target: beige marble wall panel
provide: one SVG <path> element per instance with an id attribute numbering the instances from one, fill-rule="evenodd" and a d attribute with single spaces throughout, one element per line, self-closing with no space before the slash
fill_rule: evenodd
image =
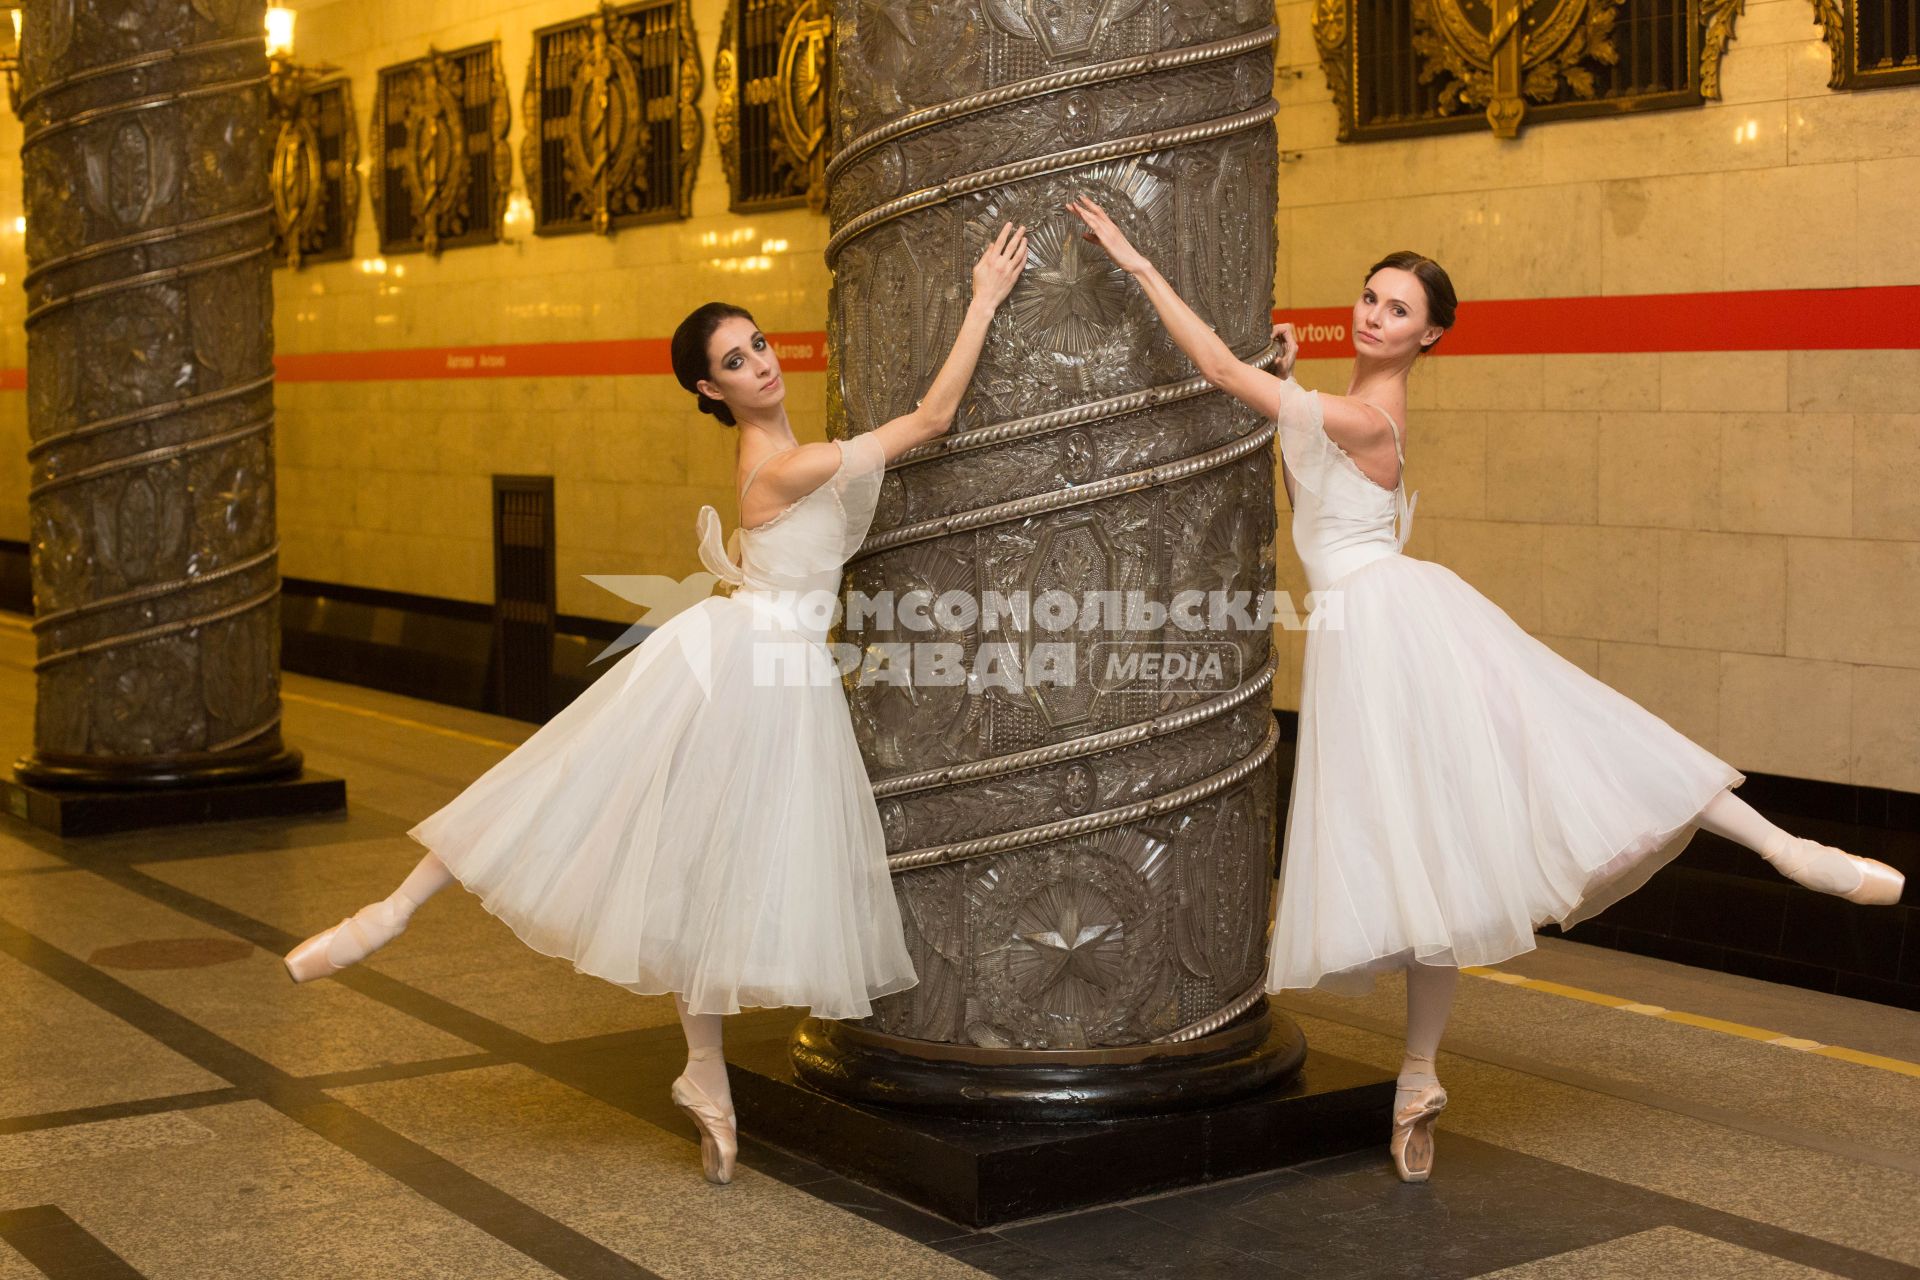
<path id="1" fill-rule="evenodd" d="M 1488 459 L 1488 414 L 1478 410 L 1430 410 L 1420 412 L 1416 426 L 1408 425 L 1406 483 L 1409 491 L 1420 494 L 1419 513 L 1429 516 L 1483 518 L 1487 517 Z"/>
<path id="2" fill-rule="evenodd" d="M 1450 568 L 1505 611 L 1522 627 L 1535 633 L 1542 629 L 1542 561 L 1543 527 L 1535 524 L 1443 519 L 1429 522 L 1434 532 L 1434 559 Z"/>
<path id="3" fill-rule="evenodd" d="M 1486 512 L 1490 519 L 1541 522 L 1551 525 L 1593 523 L 1597 512 L 1597 444 L 1602 415 L 1582 412 L 1544 411 L 1529 413 L 1496 413 L 1488 416 L 1486 434 Z"/>
<path id="4" fill-rule="evenodd" d="M 1543 534 L 1543 626 L 1554 634 L 1653 644 L 1659 639 L 1661 530 L 1563 525 L 1548 527 Z"/>
<path id="5" fill-rule="evenodd" d="M 1718 652 L 1676 648 L 1657 645 L 1601 641 L 1599 645 L 1599 677 L 1697 743 L 1718 754 L 1721 665 Z"/>
<path id="6" fill-rule="evenodd" d="M 1920 704 L 1920 670 L 1874 666 L 1853 666 L 1851 781 L 1859 785 L 1912 791 L 1920 790 L 1920 716 L 1913 713 Z"/>
<path id="7" fill-rule="evenodd" d="M 1854 418 L 1853 487 L 1854 536 L 1920 542 L 1920 414 L 1863 414 Z"/>
<path id="8" fill-rule="evenodd" d="M 1721 753 L 1740 768 L 1829 781 L 1851 782 L 1852 714 L 1853 709 L 1852 668 L 1848 664 L 1725 652 L 1721 657 L 1720 703 Z"/>
<path id="9" fill-rule="evenodd" d="M 1789 359 L 1786 352 L 1673 352 L 1660 354 L 1660 407 L 1667 410 L 1703 412 L 1782 411 L 1788 408 Z"/>
<path id="10" fill-rule="evenodd" d="M 1772 536 L 1667 530 L 1661 534 L 1659 643 L 1684 647 L 1725 650 L 1753 654 L 1778 654 L 1783 651 L 1787 593 L 1787 539 Z"/>
<path id="11" fill-rule="evenodd" d="M 1602 293 L 1624 295 L 1713 290 L 1721 287 L 1725 272 L 1725 247 L 1722 225 L 1725 178 L 1720 172 L 1693 173 L 1682 171 L 1676 176 L 1635 178 L 1605 183 L 1599 249 L 1602 265 Z"/>
<path id="12" fill-rule="evenodd" d="M 1920 543 L 1798 537 L 1786 539 L 1788 576 L 1785 651 L 1790 656 L 1920 669 Z"/>
<path id="13" fill-rule="evenodd" d="M 1726 174 L 1723 179 L 1726 268 L 1724 287 L 1731 290 L 1846 287 L 1861 283 L 1854 244 L 1857 204 L 1855 167 L 1852 163 L 1796 164 L 1788 167 Z M 1793 210 L 1794 218 L 1782 217 L 1784 210 Z"/>
<path id="14" fill-rule="evenodd" d="M 1580 354 L 1548 355 L 1541 357 L 1543 407 L 1550 409 L 1577 409 L 1643 411 L 1661 408 L 1663 356 L 1653 353 L 1637 354 Z"/>
<path id="15" fill-rule="evenodd" d="M 1721 438 L 1720 424 L 1714 415 L 1664 413 L 1654 414 L 1608 414 L 1597 444 L 1597 486 L 1598 520 L 1600 524 L 1710 530 L 1717 521 Z"/>
<path id="16" fill-rule="evenodd" d="M 1854 472 L 1854 422 L 1850 415 L 1803 414 L 1722 415 L 1720 530 L 1847 537 L 1853 530 Z"/>

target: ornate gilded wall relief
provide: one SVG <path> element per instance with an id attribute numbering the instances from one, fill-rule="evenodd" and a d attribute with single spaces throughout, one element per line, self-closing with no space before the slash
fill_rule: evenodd
<path id="1" fill-rule="evenodd" d="M 1312 21 L 1316 45 L 1340 115 L 1340 140 L 1474 129 L 1483 120 L 1499 137 L 1515 137 L 1523 121 L 1692 105 L 1719 96 L 1719 64 L 1743 0 L 1318 0 Z"/>
<path id="2" fill-rule="evenodd" d="M 714 63 L 716 91 L 715 127 L 735 211 L 788 207 L 804 201 L 816 210 L 824 210 L 831 143 L 828 114 L 833 23 L 827 0 L 728 0 Z"/>
<path id="3" fill-rule="evenodd" d="M 507 96 L 497 41 L 445 53 L 430 47 L 428 56 L 380 70 L 369 133 L 373 178 L 371 193 L 382 254 L 420 250 L 436 254 L 446 247 L 498 241 L 510 191 Z"/>
<path id="4" fill-rule="evenodd" d="M 522 164 L 539 234 L 588 230 L 604 234 L 622 225 L 689 216 L 702 134 L 698 98 L 703 76 L 692 23 L 690 0 L 650 0 L 621 6 L 603 5 L 591 15 L 536 31 L 524 96 Z"/>
<path id="5" fill-rule="evenodd" d="M 344 77 L 324 79 L 300 69 L 276 64 L 271 95 L 278 124 L 270 171 L 270 187 L 274 210 L 274 259 L 297 269 L 308 262 L 351 257 L 360 193 L 357 147 L 350 82 Z"/>
<path id="6" fill-rule="evenodd" d="M 1812 0 L 1815 15 L 1831 53 L 1830 87 L 1845 89 L 1869 88 L 1884 85 L 1920 83 L 1920 8 L 1911 0 Z"/>

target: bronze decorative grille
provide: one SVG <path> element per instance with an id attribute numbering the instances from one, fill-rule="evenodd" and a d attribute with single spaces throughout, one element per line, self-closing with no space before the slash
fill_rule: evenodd
<path id="1" fill-rule="evenodd" d="M 702 77 L 688 0 L 647 0 L 622 6 L 604 5 L 593 14 L 536 31 L 523 108 L 529 126 L 521 158 L 534 208 L 536 233 L 545 234 L 591 230 L 606 232 L 623 225 L 689 216 L 702 128 L 696 105 Z"/>
<path id="2" fill-rule="evenodd" d="M 381 69 L 369 134 L 374 164 L 372 191 L 382 254 L 422 249 L 433 254 L 446 247 L 498 241 L 510 184 L 507 105 L 497 43 L 488 43 L 446 53 L 431 49 L 426 57 Z"/>
<path id="3" fill-rule="evenodd" d="M 1851 89 L 1920 82 L 1920 0 L 1814 0 L 1815 13 L 1832 52 L 1831 87 Z"/>
<path id="4" fill-rule="evenodd" d="M 716 131 L 732 194 L 731 208 L 736 211 L 780 208 L 805 202 L 820 211 L 825 203 L 825 169 L 829 148 L 826 125 L 832 20 L 824 0 L 729 0 L 714 64 L 717 95 Z"/>
<path id="5" fill-rule="evenodd" d="M 536 475 L 495 475 L 494 480 L 494 549 L 495 571 L 494 646 L 492 669 L 493 709 L 500 714 L 531 721 L 544 721 L 552 710 L 551 680 L 556 606 L 555 538 L 553 477 Z"/>
<path id="6" fill-rule="evenodd" d="M 1501 137 L 1515 136 L 1523 118 L 1541 120 L 1693 105 L 1718 96 L 1718 68 L 1740 0 L 1319 0 L 1312 23 L 1321 59 L 1340 111 L 1341 140 L 1447 132 L 1489 126 Z"/>
<path id="7" fill-rule="evenodd" d="M 350 81 L 342 77 L 292 87 L 292 100 L 276 137 L 270 178 L 275 209 L 273 254 L 276 264 L 293 265 L 351 257 L 354 227 L 358 209 L 359 180 Z"/>

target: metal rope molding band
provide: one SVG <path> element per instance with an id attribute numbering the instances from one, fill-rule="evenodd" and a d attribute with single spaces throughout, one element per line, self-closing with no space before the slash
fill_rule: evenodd
<path id="1" fill-rule="evenodd" d="M 1277 652 L 1270 652 L 1264 664 L 1251 679 L 1231 690 L 1194 705 L 1147 720 L 1043 746 L 963 764 L 926 770 L 891 778 L 873 785 L 875 799 L 885 799 L 935 788 L 965 784 L 1100 753 L 1190 728 L 1233 710 L 1269 688 L 1277 671 Z"/>
<path id="2" fill-rule="evenodd" d="M 244 396 L 272 384 L 275 376 L 270 372 L 249 381 L 216 390 L 144 407 L 138 410 L 102 419 L 47 436 L 29 447 L 26 457 L 30 461 L 57 447 L 77 440 L 132 426 Z"/>
<path id="3" fill-rule="evenodd" d="M 1118 418 L 1217 391 L 1203 376 L 1177 382 L 1157 385 L 1101 400 L 1091 401 L 1039 415 L 993 424 L 942 437 L 908 450 L 888 464 L 889 471 L 1015 440 L 1029 439 L 1059 430 Z M 1262 351 L 1244 361 L 1251 366 L 1265 371 L 1278 359 L 1279 348 L 1271 343 Z"/>
<path id="4" fill-rule="evenodd" d="M 148 53 L 97 65 L 37 87 L 21 97 L 17 110 L 21 118 L 35 102 L 79 84 L 112 75 L 137 70 L 150 70 L 162 64 L 176 62 L 193 57 L 247 48 L 258 43 L 259 37 L 250 34 L 202 42 L 198 44 Z"/>
<path id="5" fill-rule="evenodd" d="M 249 570 L 275 557 L 278 549 L 276 545 L 229 565 L 192 577 L 169 580 L 36 617 L 28 629 L 33 632 L 64 624 L 96 612 L 165 596 L 192 587 L 199 587 Z"/>
<path id="6" fill-rule="evenodd" d="M 22 279 L 22 286 L 29 288 L 45 274 L 110 253 L 136 247 L 150 246 L 234 224 L 253 218 L 272 216 L 273 206 L 269 203 L 252 208 L 131 234 L 122 237 L 97 242 L 68 254 L 38 262 Z"/>
<path id="7" fill-rule="evenodd" d="M 277 577 L 272 587 L 236 604 L 191 617 L 107 638 L 84 645 L 50 654 L 35 661 L 33 670 L 37 673 L 58 664 L 92 654 L 145 642 L 186 631 L 233 617 L 277 600 L 280 594 Z M 277 553 L 277 540 L 272 549 Z"/>
<path id="8" fill-rule="evenodd" d="M 1274 42 L 1280 33 L 1276 24 L 1261 30 L 1221 40 L 1088 65 L 1001 86 L 908 113 L 845 144 L 830 161 L 825 172 L 829 182 L 849 164 L 876 147 L 901 136 L 983 111 L 1073 88 L 1080 88 L 1230 58 Z"/>
<path id="9" fill-rule="evenodd" d="M 1205 453 L 1073 487 L 1067 490 L 1040 494 L 903 526 L 868 539 L 848 562 L 860 560 L 916 542 L 1078 506 L 1121 493 L 1168 483 L 1230 464 L 1269 445 L 1277 432 L 1277 422 L 1264 422 L 1242 438 Z"/>
<path id="10" fill-rule="evenodd" d="M 1070 838 L 1126 824 L 1190 805 L 1228 788 L 1250 776 L 1272 757 L 1279 739 L 1278 721 L 1270 723 L 1262 744 L 1252 754 L 1221 771 L 1186 786 L 1135 803 L 1056 822 L 972 840 L 890 854 L 887 860 L 889 871 L 894 874 L 996 854 Z"/>
<path id="11" fill-rule="evenodd" d="M 1209 1016 L 1165 1035 L 1153 1039 L 1148 1043 L 1173 1044 L 1196 1040 L 1219 1030 L 1252 1008 L 1263 999 L 1266 994 L 1264 976 L 1248 990 L 1236 999 Z"/>
<path id="12" fill-rule="evenodd" d="M 855 217 L 830 239 L 825 252 L 830 267 L 847 243 L 886 222 L 923 208 L 934 206 L 970 192 L 1040 176 L 1049 175 L 1110 160 L 1216 138 L 1266 124 L 1278 113 L 1278 102 L 1270 98 L 1265 103 L 1245 111 L 1188 126 L 1127 137 L 959 176 L 937 186 L 905 195 Z"/>

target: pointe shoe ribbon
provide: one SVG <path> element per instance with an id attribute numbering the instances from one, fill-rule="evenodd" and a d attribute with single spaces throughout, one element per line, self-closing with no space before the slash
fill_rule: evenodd
<path id="1" fill-rule="evenodd" d="M 731 1110 L 724 1111 L 689 1077 L 682 1075 L 674 1081 L 671 1090 L 672 1100 L 693 1122 L 700 1135 L 704 1173 L 708 1181 L 717 1184 L 725 1184 L 731 1181 L 737 1157 L 737 1132 L 735 1115 Z"/>
<path id="2" fill-rule="evenodd" d="M 1447 1104 L 1448 1098 L 1443 1086 L 1432 1084 L 1424 1087 L 1394 1116 L 1390 1148 L 1397 1174 L 1404 1182 L 1423 1182 L 1429 1177 L 1433 1161 L 1432 1129 L 1437 1117 Z"/>
<path id="3" fill-rule="evenodd" d="M 383 901 L 368 905 L 335 926 L 305 940 L 286 955 L 283 962 L 294 982 L 302 983 L 333 975 L 365 958 L 391 941 L 406 927 L 403 921 L 396 927 L 391 921 L 391 915 Z M 336 952 L 336 940 L 342 944 Z"/>
<path id="4" fill-rule="evenodd" d="M 1890 905 L 1899 902 L 1904 888 L 1903 873 L 1880 861 L 1851 854 L 1803 837 L 1787 836 L 1785 841 L 1767 858 L 1782 874 L 1804 886 L 1864 905 Z M 1858 873 L 1858 881 L 1849 888 L 1842 888 L 1849 880 L 1848 869 Z"/>

